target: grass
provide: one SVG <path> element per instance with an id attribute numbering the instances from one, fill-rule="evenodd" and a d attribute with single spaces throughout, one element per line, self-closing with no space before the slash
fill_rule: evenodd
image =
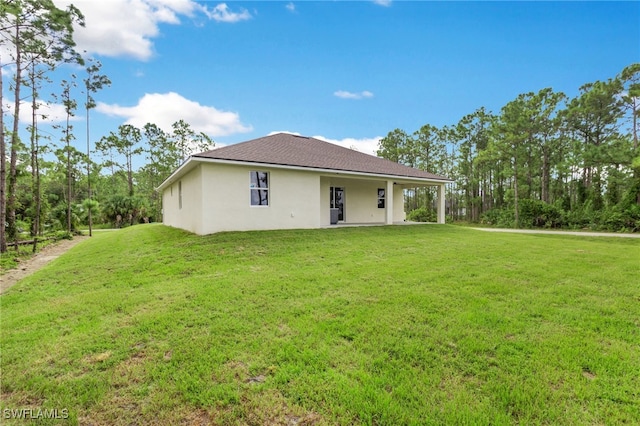
<path id="1" fill-rule="evenodd" d="M 640 240 L 549 235 L 495 234 L 451 226 L 409 226 L 233 233 L 200 237 L 158 225 L 143 225 L 94 236 L 31 277 L 26 278 L 0 298 L 2 410 L 24 408 L 68 409 L 66 424 L 428 424 L 634 424 L 640 420 Z"/>

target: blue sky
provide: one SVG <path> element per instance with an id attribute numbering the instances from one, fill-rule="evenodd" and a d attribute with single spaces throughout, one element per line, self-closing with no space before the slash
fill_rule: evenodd
<path id="1" fill-rule="evenodd" d="M 75 31 L 79 47 L 101 62 L 113 85 L 95 95 L 100 106 L 92 113 L 92 133 L 96 139 L 126 122 L 142 127 L 149 120 L 170 131 L 170 124 L 182 118 L 199 131 L 205 131 L 221 146 L 260 137 L 276 131 L 288 131 L 322 138 L 372 154 L 379 139 L 397 127 L 411 133 L 425 124 L 441 125 L 452 124 L 482 106 L 495 112 L 519 94 L 548 87 L 575 97 L 581 84 L 613 77 L 629 64 L 640 61 L 640 2 L 463 2 L 373 1 L 245 1 L 139 0 L 78 0 L 73 2 L 86 15 L 86 27 Z M 78 146 L 83 146 L 84 112 L 78 110 Z M 70 1 L 54 0 L 61 7 Z"/>

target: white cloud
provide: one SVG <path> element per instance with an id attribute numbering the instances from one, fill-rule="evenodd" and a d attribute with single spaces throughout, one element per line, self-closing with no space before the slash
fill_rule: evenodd
<path id="1" fill-rule="evenodd" d="M 317 136 L 313 136 L 313 138 L 321 140 L 335 144 L 349 149 L 353 149 L 363 153 L 375 156 L 378 149 L 378 143 L 383 138 L 379 136 L 372 138 L 355 138 L 333 139 L 327 138 L 323 136 L 319 135 Z"/>
<path id="2" fill-rule="evenodd" d="M 159 24 L 180 25 L 180 16 L 192 17 L 199 13 L 219 22 L 236 22 L 240 20 L 248 19 L 252 16 L 244 9 L 239 13 L 232 13 L 224 2 L 211 9 L 192 0 L 53 0 L 57 7 L 65 8 L 72 3 L 85 15 L 85 27 L 74 26 L 74 38 L 79 52 L 86 51 L 90 54 L 96 54 L 113 57 L 129 57 L 141 60 L 148 60 L 153 54 L 153 39 L 160 34 Z"/>
<path id="3" fill-rule="evenodd" d="M 320 140 L 344 147 L 345 148 L 352 149 L 367 154 L 376 156 L 379 141 L 384 137 L 380 136 L 372 138 L 355 138 L 333 139 L 327 138 L 320 135 L 312 136 L 312 137 Z M 279 133 L 285 133 L 300 136 L 302 135 L 298 132 L 284 131 L 272 131 L 267 135 L 270 136 Z"/>
<path id="4" fill-rule="evenodd" d="M 270 132 L 267 136 L 270 136 L 281 133 L 289 134 L 297 136 L 303 136 L 298 132 L 293 132 L 284 130 L 282 131 L 274 131 Z"/>
<path id="5" fill-rule="evenodd" d="M 61 104 L 49 103 L 42 100 L 37 100 L 37 106 L 36 113 L 38 123 L 45 124 L 63 123 L 66 119 L 66 114 L 64 105 Z M 21 124 L 28 125 L 32 124 L 32 105 L 31 101 L 22 101 L 20 104 L 20 115 L 19 119 Z M 12 115 L 14 110 L 14 105 L 13 102 L 5 104 L 4 109 L 9 115 Z M 76 115 L 69 118 L 72 121 L 80 121 L 82 118 Z M 77 115 L 79 111 L 74 111 Z"/>
<path id="6" fill-rule="evenodd" d="M 295 12 L 296 8 L 294 3 L 293 2 L 289 2 L 285 7 L 286 7 L 286 9 L 292 12 Z"/>
<path id="7" fill-rule="evenodd" d="M 391 5 L 392 1 L 393 0 L 373 0 L 373 4 L 374 3 L 381 6 L 388 7 Z"/>
<path id="8" fill-rule="evenodd" d="M 158 93 L 146 94 L 139 100 L 137 105 L 130 107 L 126 107 L 115 104 L 111 105 L 99 102 L 95 110 L 107 115 L 126 118 L 125 124 L 130 124 L 141 128 L 147 123 L 154 123 L 167 132 L 171 132 L 173 123 L 181 119 L 188 123 L 195 132 L 203 132 L 212 137 L 224 136 L 252 131 L 252 127 L 242 124 L 238 113 L 218 110 L 214 107 L 202 105 L 197 102 L 189 100 L 174 92 L 162 94 Z"/>
<path id="9" fill-rule="evenodd" d="M 368 91 L 356 92 L 352 92 L 340 90 L 334 92 L 334 96 L 344 99 L 357 99 L 370 98 L 374 96 L 372 92 Z"/>
<path id="10" fill-rule="evenodd" d="M 208 17 L 218 22 L 235 23 L 241 21 L 250 19 L 252 17 L 250 13 L 245 9 L 240 8 L 240 12 L 231 12 L 228 7 L 226 3 L 220 3 L 211 10 L 209 10 L 205 7 L 203 7 L 203 10 Z"/>

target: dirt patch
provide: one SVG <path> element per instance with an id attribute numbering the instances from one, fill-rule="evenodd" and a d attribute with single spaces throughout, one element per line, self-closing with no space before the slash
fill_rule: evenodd
<path id="1" fill-rule="evenodd" d="M 87 361 L 92 364 L 99 363 L 104 361 L 111 357 L 112 354 L 111 351 L 107 351 L 102 353 L 91 356 L 86 357 Z"/>
<path id="2" fill-rule="evenodd" d="M 22 279 L 30 275 L 40 269 L 53 260 L 57 258 L 79 243 L 90 237 L 84 236 L 77 236 L 70 240 L 63 240 L 45 247 L 31 259 L 21 262 L 17 268 L 10 270 L 5 274 L 0 277 L 0 295 Z M 10 252 L 5 255 L 11 255 Z"/>
<path id="3" fill-rule="evenodd" d="M 11 391 L 9 392 L 4 392 L 0 393 L 0 399 L 4 402 L 5 406 L 11 407 L 10 403 L 11 404 L 16 404 L 13 406 L 34 407 L 41 407 L 45 401 L 39 397 L 34 396 L 23 391 L 17 391 L 13 392 Z"/>

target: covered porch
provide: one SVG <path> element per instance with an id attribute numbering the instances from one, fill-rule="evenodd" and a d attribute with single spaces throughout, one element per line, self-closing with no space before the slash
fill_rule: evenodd
<path id="1" fill-rule="evenodd" d="M 321 175 L 320 180 L 320 194 L 321 218 L 320 222 L 322 227 L 339 226 L 361 226 L 405 224 L 406 214 L 404 210 L 404 189 L 425 186 L 437 186 L 437 223 L 445 224 L 445 182 L 427 182 L 411 178 L 395 177 L 391 180 L 387 177 L 354 177 L 337 174 L 335 175 Z"/>

